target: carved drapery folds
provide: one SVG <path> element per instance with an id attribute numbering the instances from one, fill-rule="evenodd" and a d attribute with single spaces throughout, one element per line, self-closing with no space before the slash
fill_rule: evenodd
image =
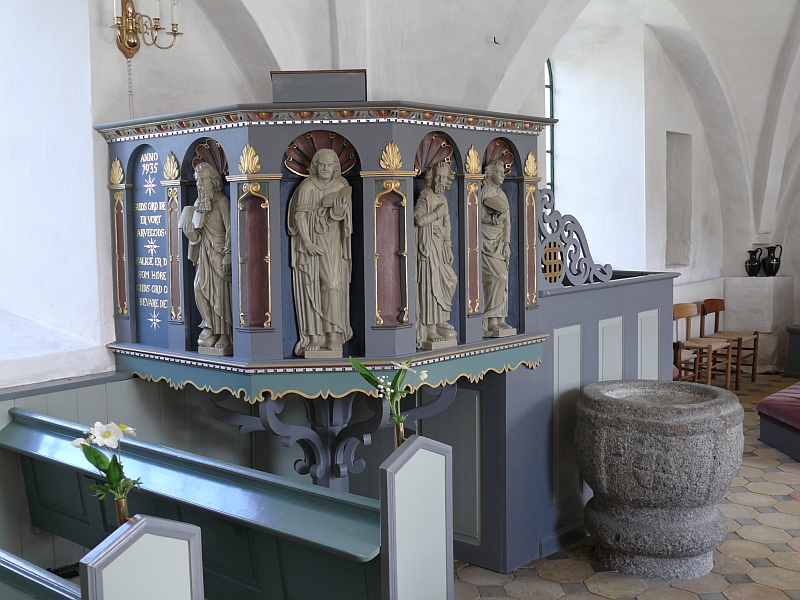
<path id="1" fill-rule="evenodd" d="M 539 236 L 543 248 L 542 259 L 543 273 L 548 284 L 578 285 L 586 283 L 605 282 L 611 279 L 613 270 L 611 264 L 601 265 L 594 262 L 589 249 L 585 234 L 578 220 L 572 215 L 563 215 L 555 209 L 554 193 L 548 188 L 538 193 L 541 210 L 538 220 Z M 558 274 L 555 262 L 560 252 L 564 268 Z"/>
<path id="2" fill-rule="evenodd" d="M 375 282 L 376 304 L 376 325 L 394 325 L 408 323 L 408 269 L 407 236 L 405 231 L 407 202 L 399 180 L 389 179 L 381 182 L 382 190 L 376 195 L 374 204 L 375 240 Z"/>

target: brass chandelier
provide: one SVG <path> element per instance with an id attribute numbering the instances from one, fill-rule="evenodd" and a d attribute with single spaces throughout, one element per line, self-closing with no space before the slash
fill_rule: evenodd
<path id="1" fill-rule="evenodd" d="M 171 7 L 171 31 L 166 31 L 164 27 L 160 27 L 160 0 L 153 0 L 153 13 L 152 17 L 136 11 L 133 0 L 112 0 L 114 10 L 115 24 L 110 27 L 117 29 L 117 45 L 121 52 L 129 59 L 133 57 L 140 48 L 141 43 L 166 50 L 174 45 L 178 36 L 183 35 L 178 29 L 178 0 L 169 0 Z M 163 31 L 168 35 L 173 36 L 170 44 L 166 46 L 159 45 L 157 41 L 159 33 Z"/>

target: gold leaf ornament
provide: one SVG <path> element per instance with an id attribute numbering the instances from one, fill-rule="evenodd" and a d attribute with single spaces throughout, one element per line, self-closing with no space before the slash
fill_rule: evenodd
<path id="1" fill-rule="evenodd" d="M 173 152 L 170 152 L 165 162 L 164 166 L 163 173 L 165 180 L 177 180 L 179 176 L 179 169 L 178 162 Z"/>
<path id="2" fill-rule="evenodd" d="M 242 152 L 238 166 L 241 173 L 247 175 L 257 174 L 261 169 L 260 164 L 260 160 L 253 147 L 249 144 L 245 146 Z"/>
<path id="3" fill-rule="evenodd" d="M 109 176 L 110 184 L 117 185 L 121 184 L 124 179 L 124 173 L 122 165 L 119 158 L 115 158 L 111 166 Z"/>
<path id="4" fill-rule="evenodd" d="M 398 146 L 394 141 L 390 141 L 382 153 L 380 161 L 380 165 L 384 170 L 391 171 L 399 171 L 402 167 L 402 157 Z"/>
<path id="5" fill-rule="evenodd" d="M 538 174 L 538 167 L 536 159 L 532 151 L 529 151 L 524 167 L 524 171 L 527 177 L 536 177 Z"/>
<path id="6" fill-rule="evenodd" d="M 479 174 L 481 169 L 481 164 L 480 159 L 474 145 L 471 145 L 468 151 L 466 159 L 466 169 L 467 173 L 472 174 Z"/>

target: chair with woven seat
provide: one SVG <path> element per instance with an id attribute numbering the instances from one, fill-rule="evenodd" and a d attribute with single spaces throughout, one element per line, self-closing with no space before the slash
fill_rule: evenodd
<path id="1" fill-rule="evenodd" d="M 735 370 L 735 389 L 739 391 L 742 367 L 749 367 L 751 371 L 751 381 L 756 383 L 757 375 L 757 364 L 759 332 L 750 330 L 739 331 L 727 330 L 720 331 L 720 315 L 725 309 L 724 299 L 707 299 L 702 302 L 700 333 L 701 337 L 717 338 L 729 340 L 732 345 Z M 714 331 L 705 336 L 705 317 L 714 313 Z M 751 343 L 751 346 L 744 346 Z M 749 359 L 749 363 L 744 362 Z"/>
<path id="2" fill-rule="evenodd" d="M 698 371 L 696 382 L 704 378 L 707 385 L 711 385 L 714 372 L 725 373 L 725 389 L 730 389 L 730 380 L 732 361 L 732 343 L 726 339 L 718 338 L 692 337 L 691 332 L 691 322 L 693 317 L 698 315 L 698 306 L 693 303 L 678 303 L 673 305 L 673 320 L 677 322 L 681 319 L 686 319 L 686 339 L 683 343 L 683 350 L 694 351 L 698 353 Z"/>
<path id="3" fill-rule="evenodd" d="M 677 370 L 677 375 L 672 379 L 676 381 L 690 381 L 697 383 L 699 375 L 699 352 L 689 350 L 685 349 L 683 341 L 677 341 L 673 343 L 673 363 Z"/>

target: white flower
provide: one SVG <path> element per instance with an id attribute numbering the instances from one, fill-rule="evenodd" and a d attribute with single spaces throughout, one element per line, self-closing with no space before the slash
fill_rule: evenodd
<path id="1" fill-rule="evenodd" d="M 92 433 L 94 437 L 94 442 L 101 447 L 106 446 L 113 449 L 117 448 L 119 444 L 119 440 L 124 436 L 119 426 L 112 422 L 106 425 L 104 425 L 97 421 L 92 429 Z"/>
<path id="2" fill-rule="evenodd" d="M 419 378 L 421 381 L 425 381 L 427 379 L 428 375 L 426 370 L 424 370 L 419 373 Z"/>
<path id="3" fill-rule="evenodd" d="M 406 370 L 412 373 L 417 373 L 417 371 L 413 369 L 406 365 L 392 361 L 392 365 L 393 365 L 395 369 Z"/>
<path id="4" fill-rule="evenodd" d="M 89 441 L 85 438 L 77 438 L 71 442 L 71 445 L 77 448 L 79 448 L 83 445 L 89 445 Z"/>
<path id="5" fill-rule="evenodd" d="M 135 429 L 126 425 L 121 423 L 119 427 L 122 432 L 124 436 L 128 436 L 137 437 Z"/>

